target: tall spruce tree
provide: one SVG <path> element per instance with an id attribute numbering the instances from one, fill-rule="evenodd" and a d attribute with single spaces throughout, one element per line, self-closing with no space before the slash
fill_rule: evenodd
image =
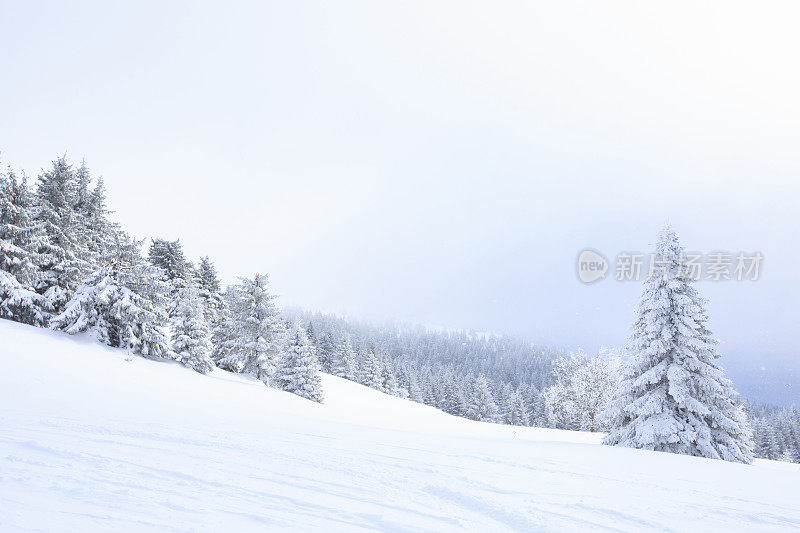
<path id="1" fill-rule="evenodd" d="M 217 362 L 220 367 L 231 371 L 251 374 L 270 386 L 274 385 L 275 374 L 284 339 L 285 328 L 274 301 L 275 297 L 268 292 L 268 279 L 266 275 L 256 274 L 252 279 L 244 278 L 227 293 L 230 315 L 225 324 L 225 333 L 222 337 L 220 350 L 221 356 Z"/>
<path id="2" fill-rule="evenodd" d="M 405 396 L 404 392 L 399 388 L 390 357 L 384 352 L 381 357 L 380 363 L 381 369 L 381 390 L 386 393 L 396 396 Z"/>
<path id="3" fill-rule="evenodd" d="M 752 443 L 747 419 L 731 382 L 725 378 L 717 360 L 721 357 L 715 347 L 717 343 L 707 327 L 706 301 L 699 296 L 683 266 L 684 252 L 674 231 L 668 225 L 659 234 L 654 257 L 657 266 L 646 280 L 628 348 L 630 357 L 622 372 L 622 379 L 608 410 L 613 431 L 604 439 L 604 444 L 617 445 L 747 463 L 752 461 Z"/>
<path id="4" fill-rule="evenodd" d="M 345 333 L 341 339 L 333 354 L 330 371 L 334 375 L 350 380 L 356 380 L 357 368 L 357 362 L 356 353 L 353 348 L 349 335 Z"/>
<path id="5" fill-rule="evenodd" d="M 152 242 L 149 250 L 148 257 L 151 263 L 164 271 L 167 279 L 171 282 L 177 280 L 188 281 L 191 277 L 191 264 L 186 260 L 180 240 L 171 241 L 155 238 Z"/>
<path id="6" fill-rule="evenodd" d="M 45 326 L 49 316 L 43 311 L 44 303 L 43 298 L 33 290 L 32 284 L 36 278 L 38 257 L 35 253 L 38 230 L 34 223 L 29 191 L 25 177 L 17 178 L 13 171 L 9 169 L 8 173 L 0 173 L 0 317 L 32 325 Z"/>
<path id="7" fill-rule="evenodd" d="M 521 393 L 517 391 L 514 391 L 511 396 L 508 406 L 507 423 L 512 425 L 525 426 L 531 425 L 525 401 Z"/>
<path id="8" fill-rule="evenodd" d="M 15 277 L 20 284 L 27 286 L 34 282 L 37 272 L 37 258 L 33 249 L 36 243 L 38 230 L 33 220 L 33 208 L 27 183 L 26 177 L 19 178 L 10 170 L 6 173 L 0 173 L 0 268 Z"/>
<path id="9" fill-rule="evenodd" d="M 86 246 L 90 257 L 99 258 L 112 253 L 118 239 L 117 234 L 121 231 L 118 225 L 110 220 L 109 216 L 111 213 L 106 206 L 106 195 L 104 179 L 100 176 L 95 186 L 89 193 L 85 202 L 81 204 L 87 230 Z M 88 169 L 82 171 L 88 174 Z"/>
<path id="10" fill-rule="evenodd" d="M 276 382 L 281 389 L 322 404 L 323 399 L 320 370 L 320 366 L 316 354 L 316 350 L 309 340 L 306 329 L 298 323 L 292 329 L 288 335 L 285 349 L 280 357 L 276 375 Z"/>
<path id="11" fill-rule="evenodd" d="M 172 335 L 173 349 L 182 364 L 198 372 L 205 374 L 211 371 L 215 366 L 211 358 L 212 346 L 210 330 L 203 312 L 203 305 L 194 284 L 189 284 L 180 290 L 177 296 L 177 303 L 172 324 Z"/>
<path id="12" fill-rule="evenodd" d="M 322 335 L 318 342 L 317 352 L 321 367 L 324 372 L 332 372 L 334 363 L 333 362 L 336 350 L 336 345 L 333 336 L 330 332 L 327 332 Z"/>
<path id="13" fill-rule="evenodd" d="M 473 420 L 488 422 L 496 422 L 498 419 L 499 411 L 490 388 L 489 382 L 483 375 L 479 375 L 473 382 L 468 396 L 465 408 L 465 416 Z"/>
<path id="14" fill-rule="evenodd" d="M 174 352 L 170 349 L 168 333 L 166 327 L 167 318 L 164 311 L 146 297 L 138 293 L 127 284 L 125 279 L 132 274 L 124 272 L 125 267 L 115 262 L 99 268 L 84 281 L 67 304 L 63 312 L 53 317 L 50 324 L 52 328 L 74 334 L 91 331 L 99 341 L 113 347 L 122 347 L 152 359 L 175 359 Z"/>
<path id="15" fill-rule="evenodd" d="M 377 349 L 374 343 L 370 343 L 367 349 L 360 354 L 358 373 L 358 382 L 371 388 L 378 390 L 382 390 L 382 383 L 381 366 L 380 361 L 377 356 Z"/>
<path id="16" fill-rule="evenodd" d="M 91 266 L 87 261 L 87 252 L 86 248 L 87 232 L 83 217 L 75 208 L 77 203 L 76 180 L 75 172 L 64 156 L 53 162 L 52 168 L 39 176 L 35 197 L 35 221 L 42 231 L 42 236 L 39 240 L 38 254 L 40 270 L 35 285 L 36 291 L 43 295 L 47 310 L 57 313 L 63 309 L 77 287 L 89 271 Z"/>

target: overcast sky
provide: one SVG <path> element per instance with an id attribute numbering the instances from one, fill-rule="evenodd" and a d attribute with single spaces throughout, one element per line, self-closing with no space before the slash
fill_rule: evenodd
<path id="1" fill-rule="evenodd" d="M 701 293 L 711 298 L 711 326 L 723 342 L 724 363 L 744 394 L 784 403 L 800 399 L 797 215 L 800 169 L 800 38 L 797 3 L 737 2 L 601 3 L 327 2 L 183 3 L 0 2 L 0 147 L 3 161 L 34 176 L 60 154 L 87 161 L 94 174 L 104 176 L 117 219 L 134 235 L 180 239 L 191 256 L 210 254 L 227 280 L 260 271 L 269 273 L 282 303 L 378 320 L 394 318 L 435 326 L 509 333 L 543 343 L 595 349 L 624 343 L 641 285 L 607 279 L 588 286 L 577 281 L 575 263 L 578 251 L 589 246 L 612 258 L 623 250 L 649 252 L 658 229 L 669 219 L 691 251 L 761 251 L 765 258 L 759 282 L 700 282 Z"/>

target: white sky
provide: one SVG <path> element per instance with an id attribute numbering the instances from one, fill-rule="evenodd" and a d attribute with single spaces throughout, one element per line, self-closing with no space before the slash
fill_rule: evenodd
<path id="1" fill-rule="evenodd" d="M 507 332 L 542 342 L 587 348 L 624 342 L 640 286 L 609 280 L 585 287 L 576 280 L 574 262 L 579 249 L 593 247 L 612 257 L 622 250 L 648 251 L 659 227 L 669 218 L 690 250 L 762 251 L 766 258 L 761 282 L 700 284 L 711 301 L 712 326 L 725 343 L 726 364 L 743 391 L 779 401 L 800 400 L 800 391 L 780 387 L 800 380 L 796 347 L 798 278 L 797 213 L 800 130 L 799 8 L 796 3 L 668 2 L 416 3 L 350 2 L 160 3 L 49 3 L 0 1 L 0 145 L 2 160 L 33 175 L 63 152 L 78 161 L 85 154 L 92 171 L 105 177 L 116 216 L 133 235 L 181 238 L 189 255 L 210 254 L 226 277 L 268 271 L 284 304 L 351 313 L 372 319 L 399 318 L 432 325 Z"/>

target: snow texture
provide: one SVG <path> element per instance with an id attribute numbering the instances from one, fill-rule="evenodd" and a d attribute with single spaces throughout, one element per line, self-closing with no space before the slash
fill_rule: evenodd
<path id="1" fill-rule="evenodd" d="M 266 530 L 387 531 L 798 531 L 800 466 L 760 460 L 751 465 L 619 447 L 600 446 L 600 434 L 486 424 L 454 417 L 430 407 L 382 393 L 334 376 L 323 375 L 324 405 L 265 386 L 254 378 L 214 369 L 208 376 L 186 369 L 176 362 L 150 360 L 100 345 L 87 335 L 72 336 L 0 320 L 0 491 L 0 531 L 262 531 Z"/>

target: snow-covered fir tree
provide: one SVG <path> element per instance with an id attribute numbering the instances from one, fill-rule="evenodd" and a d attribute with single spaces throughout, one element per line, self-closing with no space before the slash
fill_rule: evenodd
<path id="1" fill-rule="evenodd" d="M 320 366 L 316 354 L 316 350 L 308 337 L 306 329 L 298 323 L 291 330 L 287 336 L 286 346 L 280 358 L 276 374 L 276 382 L 281 389 L 311 400 L 322 403 L 323 399 L 320 370 Z"/>
<path id="2" fill-rule="evenodd" d="M 306 328 L 306 333 L 311 344 L 317 348 L 318 353 L 318 340 L 315 329 L 313 326 L 313 323 L 309 322 Z M 319 359 L 319 352 L 318 357 Z"/>
<path id="3" fill-rule="evenodd" d="M 106 205 L 106 194 L 104 182 L 102 176 L 97 182 L 94 188 L 89 192 L 85 203 L 79 203 L 80 211 L 83 215 L 86 228 L 86 244 L 90 258 L 96 261 L 112 252 L 117 240 L 117 234 L 121 231 L 118 225 L 109 219 L 110 212 Z M 88 178 L 88 170 L 83 168 L 79 170 L 79 176 L 83 171 Z"/>
<path id="4" fill-rule="evenodd" d="M 417 372 L 412 363 L 406 360 L 399 363 L 397 369 L 398 384 L 405 392 L 404 397 L 416 402 L 422 402 L 422 392 L 419 384 Z"/>
<path id="5" fill-rule="evenodd" d="M 464 404 L 465 402 L 462 388 L 452 377 L 445 383 L 444 390 L 444 401 L 443 410 L 448 413 L 457 416 L 464 416 Z"/>
<path id="6" fill-rule="evenodd" d="M 219 328 L 224 317 L 227 312 L 226 304 L 221 291 L 221 287 L 215 266 L 209 257 L 206 256 L 201 258 L 200 262 L 197 269 L 196 280 L 198 292 L 203 308 L 203 312 L 209 327 L 212 333 Z"/>
<path id="7" fill-rule="evenodd" d="M 177 279 L 184 280 L 190 280 L 192 273 L 192 267 L 185 257 L 182 246 L 179 240 L 173 241 L 169 241 L 161 239 L 153 239 L 148 254 L 149 261 L 154 265 L 162 269 L 168 280 L 173 281 Z"/>
<path id="8" fill-rule="evenodd" d="M 35 280 L 37 272 L 37 258 L 33 249 L 38 231 L 33 219 L 33 208 L 27 184 L 25 177 L 19 178 L 10 170 L 6 173 L 0 173 L 0 269 L 15 277 L 18 282 L 24 286 L 30 286 Z"/>
<path id="9" fill-rule="evenodd" d="M 91 177 L 85 157 L 75 171 L 76 177 L 76 190 L 74 202 L 75 209 L 80 212 L 84 212 L 87 210 L 90 203 L 91 191 Z"/>
<path id="10" fill-rule="evenodd" d="M 270 386 L 274 385 L 275 373 L 284 340 L 285 327 L 275 304 L 274 297 L 268 290 L 268 279 L 266 275 L 257 274 L 252 278 L 240 278 L 240 283 L 230 288 L 226 295 L 228 300 L 229 316 L 224 325 L 227 332 L 221 337 L 220 355 L 217 364 L 222 368 L 236 372 L 251 374 Z"/>
<path id="11" fill-rule="evenodd" d="M 525 426 L 531 425 L 526 404 L 522 394 L 517 391 L 514 391 L 511 396 L 508 405 L 507 423 L 512 425 Z"/>
<path id="12" fill-rule="evenodd" d="M 387 354 L 383 353 L 380 361 L 381 383 L 381 391 L 395 396 L 406 397 L 405 391 L 403 391 L 399 388 L 391 360 Z"/>
<path id="13" fill-rule="evenodd" d="M 720 356 L 715 347 L 717 342 L 707 328 L 708 318 L 704 301 L 693 286 L 692 280 L 682 265 L 684 253 L 674 230 L 667 225 L 659 234 L 654 258 L 658 266 L 646 280 L 628 348 L 630 357 L 622 372 L 622 379 L 608 410 L 613 430 L 604 440 L 604 444 L 617 445 L 747 463 L 752 461 L 750 430 L 742 406 L 738 404 L 733 386 L 717 363 Z"/>
<path id="14" fill-rule="evenodd" d="M 98 269 L 88 277 L 78 289 L 65 307 L 64 311 L 52 318 L 50 324 L 52 328 L 74 334 L 90 331 L 99 341 L 110 346 L 126 348 L 132 352 L 154 359 L 162 358 L 175 359 L 175 355 L 170 348 L 169 335 L 166 326 L 167 318 L 165 312 L 146 297 L 138 293 L 125 283 L 127 276 L 123 269 L 132 267 L 114 262 Z"/>
<path id="15" fill-rule="evenodd" d="M 35 253 L 38 230 L 32 219 L 33 215 L 29 192 L 25 178 L 18 178 L 11 169 L 6 173 L 0 173 L 0 317 L 32 325 L 45 326 L 49 315 L 43 310 L 44 304 L 43 298 L 32 289 L 38 272 L 38 257 Z"/>
<path id="16" fill-rule="evenodd" d="M 382 390 L 383 381 L 380 361 L 377 355 L 377 349 L 374 343 L 370 343 L 367 349 L 360 353 L 357 378 L 359 383 L 378 390 Z"/>
<path id="17" fill-rule="evenodd" d="M 488 422 L 497 422 L 499 412 L 490 388 L 489 382 L 483 375 L 479 375 L 472 383 L 465 407 L 465 416 L 473 420 Z"/>
<path id="18" fill-rule="evenodd" d="M 317 349 L 319 361 L 322 369 L 325 372 L 333 373 L 335 354 L 337 348 L 333 336 L 330 332 L 325 332 L 319 339 L 317 343 Z"/>
<path id="19" fill-rule="evenodd" d="M 350 380 L 355 381 L 357 377 L 357 367 L 358 365 L 356 352 L 355 352 L 349 335 L 345 333 L 336 347 L 332 359 L 330 372 L 334 375 Z"/>
<path id="20" fill-rule="evenodd" d="M 14 276 L 0 269 L 0 318 L 11 320 L 35 326 L 45 326 L 49 318 L 48 314 L 43 311 L 44 304 L 42 296 L 20 284 Z"/>
<path id="21" fill-rule="evenodd" d="M 172 322 L 172 335 L 173 349 L 182 364 L 196 371 L 204 374 L 210 372 L 215 366 L 211 358 L 212 348 L 212 336 L 203 312 L 203 304 L 194 285 L 190 284 L 181 289 L 177 296 L 177 304 Z"/>
<path id="22" fill-rule="evenodd" d="M 81 213 L 76 210 L 76 178 L 74 170 L 64 156 L 53 162 L 52 168 L 39 176 L 35 197 L 35 222 L 43 233 L 38 242 L 39 271 L 34 288 L 43 295 L 47 310 L 57 313 L 62 310 L 83 278 L 89 271 L 91 266 L 87 259 L 88 250 L 86 246 L 88 235 Z"/>
<path id="23" fill-rule="evenodd" d="M 530 425 L 536 427 L 552 427 L 552 422 L 550 418 L 548 409 L 544 393 L 536 388 L 534 385 L 530 385 L 524 395 L 528 409 Z"/>

